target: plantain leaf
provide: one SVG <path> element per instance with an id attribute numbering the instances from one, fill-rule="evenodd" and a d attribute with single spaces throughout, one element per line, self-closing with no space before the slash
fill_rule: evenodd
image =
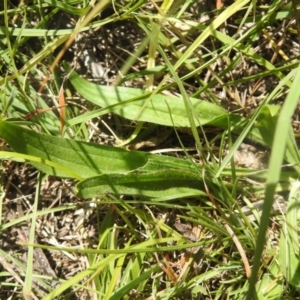
<path id="1" fill-rule="evenodd" d="M 101 107 L 110 108 L 109 110 L 118 114 L 127 119 L 141 121 L 145 121 L 167 126 L 189 127 L 190 123 L 187 117 L 184 102 L 182 98 L 156 94 L 148 102 L 151 93 L 147 93 L 143 90 L 134 88 L 119 87 L 96 85 L 82 78 L 65 63 L 64 66 L 67 72 L 71 72 L 69 77 L 70 81 L 77 91 L 80 94 L 87 100 Z M 215 120 L 219 122 L 224 119 L 227 125 L 227 112 L 222 108 L 209 102 L 193 98 L 191 98 L 194 113 L 199 122 L 197 125 L 211 124 Z M 170 110 L 172 114 L 172 120 L 170 116 Z"/>
<path id="2" fill-rule="evenodd" d="M 105 194 L 128 195 L 138 195 L 144 197 L 171 199 L 185 195 L 206 195 L 201 190 L 203 187 L 202 182 L 195 174 L 188 172 L 184 172 L 181 170 L 175 170 L 169 169 L 150 173 L 144 173 L 136 172 L 125 174 L 107 174 L 87 179 L 78 183 L 75 189 L 75 193 L 82 198 L 89 198 L 98 197 Z"/>
<path id="3" fill-rule="evenodd" d="M 145 121 L 166 126 L 179 127 L 190 127 L 190 122 L 187 116 L 185 105 L 182 97 L 175 97 L 157 94 L 151 97 L 151 93 L 148 93 L 143 90 L 134 88 L 106 86 L 98 85 L 90 82 L 82 78 L 74 71 L 70 67 L 67 63 L 63 63 L 67 72 L 70 72 L 69 78 L 71 83 L 80 95 L 92 103 L 105 109 L 105 112 L 113 112 L 125 118 L 132 120 Z M 232 131 L 238 134 L 244 129 L 248 121 L 239 115 L 231 114 L 222 108 L 210 102 L 190 97 L 197 126 L 212 125 L 227 130 L 228 128 Z M 248 138 L 263 145 L 266 144 L 257 127 L 250 128 Z M 83 121 L 83 116 L 79 116 L 74 118 L 72 123 L 76 123 L 75 118 L 79 124 Z M 86 116 L 90 115 L 87 112 Z M 172 119 L 170 116 L 171 111 Z"/>
<path id="4" fill-rule="evenodd" d="M 30 130 L 6 121 L 0 121 L 0 134 L 6 141 L 16 152 L 41 158 L 54 163 L 53 166 L 47 164 L 31 161 L 30 163 L 38 169 L 48 174 L 60 177 L 87 178 L 102 174 L 119 173 L 125 173 L 140 169 L 143 172 L 153 172 L 158 170 L 171 168 L 194 172 L 197 173 L 198 169 L 191 162 L 171 157 L 152 154 L 134 151 L 130 152 L 119 148 L 65 139 L 35 132 Z M 55 168 L 55 164 L 60 166 L 69 170 L 69 173 L 63 172 L 61 168 Z M 73 172 L 78 176 L 69 176 Z"/>

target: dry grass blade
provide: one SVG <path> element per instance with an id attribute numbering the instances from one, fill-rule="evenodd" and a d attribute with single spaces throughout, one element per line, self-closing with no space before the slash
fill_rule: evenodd
<path id="1" fill-rule="evenodd" d="M 7 0 L 0 4 L 0 95 L 0 123 L 1 147 L 0 205 L 1 225 L 0 234 L 1 299 L 55 299 L 197 299 L 260 299 L 299 298 L 299 285 L 297 280 L 298 234 L 298 185 L 296 181 L 300 173 L 298 102 L 299 96 L 299 4 L 295 1 L 261 1 L 237 0 L 228 5 L 227 1 L 89 1 L 43 1 L 37 6 L 35 1 L 26 3 Z M 37 169 L 46 174 L 43 183 L 37 178 Z"/>

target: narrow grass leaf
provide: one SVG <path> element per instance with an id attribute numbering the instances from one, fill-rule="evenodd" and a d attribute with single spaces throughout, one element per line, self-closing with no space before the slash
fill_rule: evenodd
<path id="1" fill-rule="evenodd" d="M 40 194 L 40 192 L 42 181 L 42 175 L 39 171 L 38 175 L 36 189 L 35 197 L 32 216 L 30 230 L 28 243 L 34 243 L 35 237 L 35 233 L 37 217 L 37 213 Z M 33 267 L 34 263 L 33 264 L 34 256 L 34 248 L 30 246 L 28 247 L 27 260 L 27 264 L 26 273 L 25 284 L 23 288 L 23 293 L 26 294 L 30 293 L 32 286 Z"/>
<path id="2" fill-rule="evenodd" d="M 180 58 L 176 63 L 174 66 L 174 71 L 185 62 L 185 60 L 189 58 L 204 41 L 211 35 L 213 35 L 214 31 L 222 24 L 232 15 L 235 13 L 248 3 L 251 0 L 240 0 L 236 1 L 219 15 L 201 34 Z"/>
<path id="3" fill-rule="evenodd" d="M 290 192 L 287 208 L 286 217 L 281 230 L 280 239 L 279 253 L 278 258 L 280 266 L 281 272 L 284 276 L 287 281 L 294 286 L 299 289 L 300 285 L 299 277 L 300 279 L 299 256 L 299 234 L 298 236 L 299 228 L 298 224 L 299 222 L 300 200 L 299 198 L 300 182 L 298 181 L 292 184 L 292 188 Z"/>
<path id="4" fill-rule="evenodd" d="M 72 286 L 75 285 L 83 279 L 87 277 L 93 276 L 97 272 L 101 272 L 111 261 L 115 261 L 121 257 L 126 255 L 126 250 L 128 253 L 141 252 L 145 249 L 152 249 L 149 247 L 157 247 L 159 242 L 156 238 L 155 240 L 149 240 L 130 247 L 121 251 L 119 250 L 121 249 L 115 250 L 116 254 L 111 254 L 104 258 L 98 262 L 92 265 L 87 269 L 80 272 L 75 275 L 70 279 L 63 283 L 57 288 L 44 297 L 43 300 L 49 300 L 53 299 L 58 296 L 66 290 Z M 165 243 L 171 240 L 169 239 L 160 239 L 161 242 Z M 72 249 L 71 251 L 76 251 L 76 249 Z M 167 246 L 165 250 L 167 252 Z M 88 251 L 87 249 L 83 251 Z M 48 247 L 49 249 L 52 247 Z M 156 251 L 156 249 L 153 250 Z"/>
<path id="5" fill-rule="evenodd" d="M 161 271 L 161 267 L 157 264 L 146 270 L 130 281 L 125 285 L 122 285 L 122 287 L 116 290 L 114 294 L 112 294 L 110 300 L 114 300 L 125 299 L 125 297 L 129 295 L 130 291 L 132 291 L 137 288 L 140 284 L 146 284 L 149 279 L 153 276 L 153 274 L 157 273 Z"/>
<path id="6" fill-rule="evenodd" d="M 294 71 L 295 77 L 290 91 L 284 103 L 278 118 L 272 149 L 269 166 L 269 169 L 265 194 L 265 199 L 263 207 L 263 211 L 257 241 L 256 250 L 254 258 L 254 261 L 247 298 L 249 300 L 254 298 L 256 278 L 260 265 L 260 258 L 263 251 L 264 247 L 271 209 L 274 199 L 275 190 L 280 178 L 281 168 L 290 129 L 290 121 L 300 98 L 300 67 Z"/>
<path id="7" fill-rule="evenodd" d="M 122 256 L 117 260 L 116 264 L 112 270 L 111 275 L 111 279 L 108 286 L 107 285 L 105 296 L 102 298 L 105 300 L 109 300 L 119 285 L 119 279 L 123 277 L 122 271 L 124 267 L 124 264 L 126 256 L 125 254 L 124 256 Z M 125 249 L 129 246 L 131 241 L 130 241 L 126 244 Z"/>
<path id="8" fill-rule="evenodd" d="M 264 299 L 276 300 L 281 298 L 284 292 L 284 284 L 282 274 L 280 270 L 278 261 L 274 258 L 271 262 L 268 267 L 268 271 L 263 275 L 262 279 L 257 282 L 256 287 L 257 294 L 258 298 L 258 300 L 266 300 Z"/>
<path id="9" fill-rule="evenodd" d="M 235 132 L 240 132 L 240 134 L 230 151 L 223 160 L 221 165 L 217 173 L 217 178 L 222 173 L 224 168 L 228 164 L 234 153 L 236 151 L 247 135 L 249 133 L 248 137 L 251 137 L 252 140 L 272 148 L 273 138 L 271 141 L 270 137 L 275 135 L 269 133 L 263 129 L 263 125 L 259 122 L 255 125 L 257 119 L 263 110 L 263 114 L 260 119 L 262 123 L 266 123 L 263 117 L 266 113 L 272 120 L 271 122 L 275 127 L 274 122 L 274 112 L 270 111 L 270 108 L 265 108 L 265 107 L 282 87 L 287 82 L 290 80 L 294 73 L 290 72 L 276 87 L 269 96 L 265 98 L 258 108 L 252 116 L 249 121 L 235 120 L 234 125 L 239 127 L 231 130 Z M 294 148 L 295 148 L 295 140 L 290 134 L 287 143 L 287 149 L 285 152 L 285 159 L 290 163 L 295 164 L 297 160 L 295 158 L 297 155 Z M 231 123 L 237 116 L 231 115 Z M 295 166 L 299 174 L 300 174 L 299 167 Z M 271 126 L 267 124 L 269 129 Z M 272 126 L 272 132 L 274 131 Z"/>

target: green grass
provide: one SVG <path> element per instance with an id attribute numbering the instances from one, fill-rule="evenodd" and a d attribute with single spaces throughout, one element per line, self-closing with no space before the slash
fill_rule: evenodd
<path id="1" fill-rule="evenodd" d="M 296 138 L 297 132 L 291 121 L 296 114 L 300 93 L 299 49 L 292 51 L 287 42 L 296 42 L 300 36 L 298 29 L 299 8 L 297 3 L 278 0 L 263 5 L 260 1 L 239 0 L 219 10 L 195 10 L 196 1 L 172 1 L 156 2 L 140 1 L 88 3 L 84 1 L 43 1 L 17 6 L 6 0 L 1 8 L 0 79 L 1 111 L 0 136 L 7 144 L 0 152 L 1 160 L 33 165 L 38 170 L 35 201 L 30 212 L 11 221 L 6 220 L 4 214 L 6 187 L 2 178 L 1 196 L 2 234 L 25 221 L 32 223 L 28 244 L 27 264 L 22 263 L 17 254 L 0 249 L 2 293 L 13 299 L 81 299 L 89 294 L 94 299 L 254 299 L 299 299 L 299 237 L 298 222 L 300 159 Z M 132 38 L 132 48 L 120 64 L 119 57 L 115 56 L 118 72 L 109 86 L 89 80 L 74 70 L 68 57 L 63 55 L 80 34 L 113 25 L 114 30 L 134 27 L 141 37 Z M 71 247 L 43 245 L 35 243 L 35 225 L 40 217 L 73 213 L 82 206 L 93 208 L 91 220 L 97 230 L 93 247 L 86 243 Z M 35 272 L 33 251 L 35 247 L 85 258 L 85 268 L 79 268 L 70 276 L 53 279 Z M 75 180 L 74 192 L 80 199 L 80 203 L 63 203 L 39 211 L 40 189 L 47 176 Z M 173 128 L 172 137 L 180 146 L 182 155 L 173 156 L 126 150 L 131 144 L 151 139 L 164 128 Z M 242 167 L 235 164 L 233 156 L 244 141 L 270 150 L 269 164 L 262 169 Z M 90 142 L 91 131 L 104 118 L 117 136 L 115 145 L 102 145 Z M 262 216 L 252 219 L 246 216 L 243 208 L 259 198 L 264 200 Z M 283 193 L 287 200 L 286 211 L 271 219 L 272 205 L 277 193 Z M 73 19 L 72 28 L 48 28 L 60 13 Z M 176 230 L 170 221 L 175 215 L 183 225 L 192 224 L 195 230 Z M 66 100 L 64 121 L 54 107 L 63 105 Z M 183 127 L 189 134 L 189 145 L 182 134 Z M 285 41 L 281 45 L 279 29 L 284 31 Z M 120 38 L 114 48 L 124 48 Z M 206 13 L 210 17 L 204 22 L 198 22 Z M 269 35 L 277 46 L 269 47 Z M 227 102 L 220 101 L 218 94 L 225 95 Z M 45 83 L 43 94 L 37 91 Z M 31 284 L 36 277 L 40 285 Z M 191 145 L 195 146 L 194 152 L 188 151 Z M 54 288 L 49 282 L 58 281 Z M 16 271 L 9 265 L 18 265 Z M 63 90 L 65 99 L 60 98 Z M 251 106 L 251 99 L 257 103 Z"/>

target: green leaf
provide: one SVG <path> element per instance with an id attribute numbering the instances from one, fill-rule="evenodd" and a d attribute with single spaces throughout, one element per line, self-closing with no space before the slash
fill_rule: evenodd
<path id="1" fill-rule="evenodd" d="M 295 75 L 292 86 L 282 107 L 279 116 L 277 120 L 274 138 L 272 145 L 272 150 L 269 162 L 269 167 L 265 192 L 265 198 L 261 220 L 257 240 L 255 254 L 253 262 L 252 274 L 249 283 L 249 288 L 246 300 L 247 299 L 253 299 L 254 288 L 258 271 L 260 267 L 260 260 L 264 247 L 271 209 L 274 199 L 274 195 L 276 190 L 276 186 L 280 180 L 281 168 L 283 159 L 286 152 L 286 147 L 289 143 L 291 130 L 291 126 L 290 121 L 294 113 L 297 106 L 300 93 L 300 88 L 299 84 L 300 76 L 300 68 L 294 70 L 289 74 Z M 299 161 L 295 163 L 299 163 Z"/>
<path id="2" fill-rule="evenodd" d="M 271 148 L 274 138 L 276 126 L 279 117 L 280 107 L 276 105 L 267 105 L 262 108 L 257 120 L 256 128 L 259 130 L 262 137 L 266 144 Z M 300 173 L 300 167 L 298 166 L 300 159 L 298 148 L 295 139 L 293 131 L 292 124 L 290 124 L 287 134 L 287 142 L 284 159 L 289 163 L 293 165 L 299 175 Z"/>
<path id="3" fill-rule="evenodd" d="M 184 172 L 181 170 L 170 170 L 164 170 L 151 173 L 146 173 L 135 172 L 127 174 L 112 174 L 102 175 L 84 180 L 76 185 L 75 192 L 79 196 L 83 198 L 91 198 L 100 196 L 106 194 L 129 195 L 138 195 L 148 197 L 172 198 L 181 197 L 184 195 L 201 195 L 205 194 L 200 189 L 202 186 L 201 182 L 194 173 Z"/>
<path id="4" fill-rule="evenodd" d="M 140 89 L 121 87 L 103 86 L 92 83 L 82 78 L 65 63 L 64 66 L 67 71 L 71 73 L 69 79 L 76 90 L 80 94 L 87 100 L 102 108 L 101 110 L 93 111 L 77 117 L 68 122 L 72 125 L 83 122 L 87 119 L 102 115 L 109 112 L 113 112 L 120 115 L 125 118 L 133 120 L 149 122 L 166 126 L 187 127 L 191 126 L 187 115 L 184 101 L 182 97 L 174 97 L 157 94 L 153 96 L 150 101 L 148 101 L 151 94 Z M 189 98 L 192 104 L 193 116 L 195 116 L 197 121 L 196 126 L 211 125 L 227 130 L 230 126 L 230 130 L 238 134 L 244 129 L 248 121 L 244 118 L 238 115 L 230 114 L 222 108 L 210 102 L 194 98 Z M 265 142 L 257 128 L 254 127 L 249 130 L 248 138 L 265 145 Z M 173 114 L 171 119 L 170 112 Z"/>
<path id="5" fill-rule="evenodd" d="M 190 123 L 187 116 L 183 98 L 168 96 L 160 94 L 154 95 L 148 102 L 151 93 L 147 93 L 143 90 L 134 88 L 119 87 L 96 85 L 82 78 L 74 71 L 69 76 L 70 81 L 77 91 L 87 100 L 101 107 L 107 108 L 109 112 L 114 112 L 127 119 L 141 121 L 145 121 L 167 126 L 190 127 Z M 194 112 L 198 119 L 201 125 L 205 125 L 214 121 L 214 119 L 227 118 L 227 112 L 222 108 L 209 102 L 193 98 L 190 98 Z M 71 72 L 71 68 L 65 62 L 64 66 L 67 72 Z M 172 111 L 172 119 L 171 119 L 169 111 Z"/>
<path id="6" fill-rule="evenodd" d="M 50 161 L 49 160 L 34 156 L 24 154 L 20 153 L 4 151 L 0 151 L 0 160 L 11 160 L 13 161 L 25 163 L 25 162 L 29 163 L 33 165 L 37 165 L 39 164 L 44 166 L 48 166 L 50 168 L 61 171 L 61 173 L 69 175 L 67 176 L 73 178 L 80 180 L 83 180 L 79 174 L 73 172 L 68 168 L 55 163 Z"/>
<path id="7" fill-rule="evenodd" d="M 102 174 L 119 173 L 125 173 L 140 169 L 144 172 L 152 172 L 163 169 L 172 168 L 198 173 L 198 169 L 191 162 L 171 157 L 152 154 L 134 151 L 130 152 L 126 150 L 114 147 L 65 139 L 38 133 L 6 121 L 0 121 L 0 134 L 6 141 L 16 152 L 41 158 L 47 160 L 55 164 L 51 166 L 52 165 L 31 161 L 30 163 L 38 169 L 50 175 L 61 177 L 73 177 L 69 175 L 72 172 L 83 178 L 87 178 Z M 62 169 L 55 168 L 56 163 L 60 166 L 67 169 L 69 173 L 63 172 Z"/>
<path id="8" fill-rule="evenodd" d="M 298 224 L 299 220 L 299 199 L 300 183 L 297 181 L 292 184 L 287 207 L 286 217 L 283 223 L 280 236 L 279 253 L 278 258 L 280 266 L 281 271 L 288 282 L 289 283 L 299 289 L 300 287 L 300 277 L 299 254 L 299 228 Z"/>
<path id="9" fill-rule="evenodd" d="M 273 140 L 279 112 L 280 107 L 275 105 L 265 105 L 261 110 L 259 115 L 257 119 L 257 123 L 256 126 L 260 132 L 262 137 L 264 138 L 264 140 L 269 147 L 273 146 L 272 145 Z"/>
<path id="10" fill-rule="evenodd" d="M 263 300 L 267 299 L 274 300 L 280 299 L 280 296 L 282 296 L 284 292 L 284 281 L 282 277 L 277 259 L 274 258 L 269 265 L 266 273 L 264 273 L 262 279 L 257 282 L 256 284 L 257 298 L 259 300 Z"/>

